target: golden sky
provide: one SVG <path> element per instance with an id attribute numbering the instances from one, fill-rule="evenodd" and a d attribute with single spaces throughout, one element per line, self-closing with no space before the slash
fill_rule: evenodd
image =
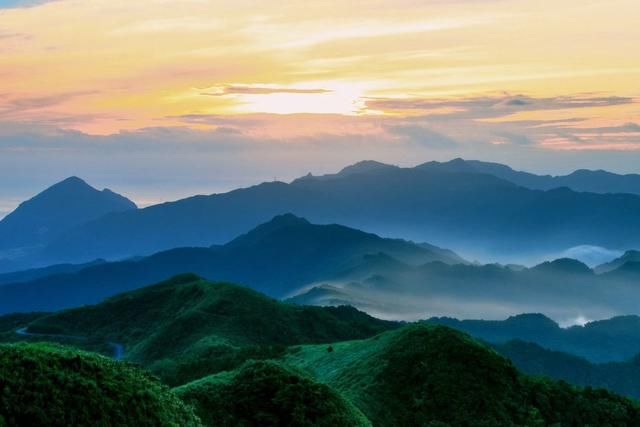
<path id="1" fill-rule="evenodd" d="M 0 0 L 0 181 L 32 182 L 29 187 L 7 202 L 7 206 L 43 184 L 74 174 L 111 185 L 129 185 L 154 189 L 139 193 L 139 199 L 159 200 L 168 190 L 159 191 L 158 182 L 180 187 L 181 195 L 213 188 L 223 190 L 275 177 L 290 179 L 307 172 L 332 172 L 351 162 L 366 158 L 406 165 L 434 159 L 445 160 L 460 156 L 501 162 L 536 172 L 559 173 L 585 167 L 640 173 L 640 3 L 636 0 L 375 0 L 361 1 L 137 0 Z M 165 179 L 167 167 L 175 172 Z"/>
<path id="2" fill-rule="evenodd" d="M 447 101 L 508 94 L 532 97 L 640 96 L 640 5 L 637 0 L 563 0 L 555 1 L 473 0 L 317 1 L 262 1 L 152 0 L 130 1 L 96 0 L 59 0 L 29 7 L 7 8 L 0 11 L 0 113 L 4 121 L 48 123 L 93 134 L 109 134 L 128 129 L 185 124 L 181 115 L 222 115 L 311 113 L 320 115 L 329 113 L 353 116 L 442 114 L 448 111 L 444 101 L 440 108 L 408 110 L 372 108 L 370 99 L 417 99 Z M 610 126 L 640 121 L 637 104 L 604 105 L 587 108 L 560 108 L 518 112 L 501 120 L 555 119 L 563 117 L 592 119 L 591 125 Z"/>

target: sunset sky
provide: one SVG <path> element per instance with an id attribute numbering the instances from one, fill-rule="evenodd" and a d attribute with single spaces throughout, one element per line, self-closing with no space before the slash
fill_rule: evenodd
<path id="1" fill-rule="evenodd" d="M 564 0 L 539 2 L 527 0 L 262 1 L 154 0 L 124 1 L 104 0 L 0 1 L 0 183 L 0 203 L 0 216 L 20 199 L 67 175 L 80 175 L 96 186 L 110 186 L 144 204 L 200 192 L 209 193 L 276 178 L 284 181 L 309 172 L 324 173 L 365 158 L 404 165 L 461 157 L 497 161 L 534 172 L 563 173 L 579 168 L 601 168 L 621 172 L 640 172 L 640 3 L 636 0 Z"/>

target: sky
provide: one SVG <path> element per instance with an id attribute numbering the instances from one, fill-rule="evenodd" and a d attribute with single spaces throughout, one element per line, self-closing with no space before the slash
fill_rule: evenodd
<path id="1" fill-rule="evenodd" d="M 109 186 L 143 205 L 199 193 L 214 193 L 273 179 L 288 180 L 304 174 L 333 172 L 357 160 L 372 159 L 405 166 L 457 157 L 503 162 L 522 170 L 558 174 L 580 168 L 605 169 L 623 173 L 640 172 L 640 4 L 637 0 L 558 0 L 550 3 L 525 0 L 462 0 L 276 1 L 142 0 L 130 2 L 107 0 L 0 0 L 0 216 L 21 200 L 70 175 L 78 175 L 98 187 Z"/>

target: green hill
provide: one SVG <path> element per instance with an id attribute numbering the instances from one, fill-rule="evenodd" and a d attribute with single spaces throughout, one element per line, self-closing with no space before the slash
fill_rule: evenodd
<path id="1" fill-rule="evenodd" d="M 126 426 L 200 426 L 200 421 L 188 407 L 165 386 L 143 371 L 129 364 L 116 362 L 105 357 L 49 344 L 14 344 L 0 346 L 0 425 L 23 426 L 58 426 L 81 425 L 107 426 L 111 425 Z"/>
<path id="2" fill-rule="evenodd" d="M 169 383 L 175 385 L 196 379 L 208 374 L 234 368 L 247 359 L 259 359 L 279 356 L 289 344 L 321 343 L 369 337 L 397 326 L 394 322 L 381 321 L 349 307 L 330 308 L 298 306 L 280 302 L 247 288 L 227 283 L 211 283 L 189 273 L 158 284 L 112 297 L 97 305 L 63 311 L 38 319 L 30 325 L 28 332 L 87 337 L 87 346 L 94 342 L 96 346 L 108 342 L 124 344 L 126 359 L 145 365 Z"/>
<path id="3" fill-rule="evenodd" d="M 326 385 L 318 383 L 301 373 L 273 362 L 249 362 L 237 370 L 206 377 L 176 389 L 179 396 L 186 402 L 192 404 L 205 424 L 211 426 L 269 426 L 362 427 L 371 425 L 361 412 Z"/>
<path id="4" fill-rule="evenodd" d="M 640 426 L 640 405 L 605 390 L 583 389 L 568 384 L 521 374 L 509 360 L 464 333 L 439 325 L 413 324 L 399 328 L 397 323 L 378 320 L 349 307 L 324 308 L 292 305 L 277 301 L 247 288 L 225 283 L 211 283 L 189 273 L 156 285 L 119 295 L 99 304 L 47 315 L 31 321 L 27 333 L 48 334 L 50 338 L 79 337 L 73 345 L 105 351 L 105 343 L 124 345 L 126 360 L 137 362 L 157 374 L 170 386 L 184 385 L 176 390 L 209 425 L 366 425 L 368 419 L 374 426 L 595 426 Z M 89 356 L 95 361 L 139 374 L 135 369 L 100 356 Z M 79 369 L 76 381 L 93 381 L 93 371 Z M 7 325 L 25 322 L 28 318 L 7 319 Z M 56 348 L 58 352 L 75 355 L 84 353 Z M 44 382 L 43 390 L 51 390 L 54 385 Z M 48 363 L 49 368 L 56 369 L 56 364 Z M 16 367 L 8 363 L 10 373 Z"/>
<path id="5" fill-rule="evenodd" d="M 412 325 L 395 331 L 387 332 L 370 339 L 326 345 L 302 346 L 290 352 L 285 358 L 285 363 L 304 369 L 318 380 L 329 385 L 349 399 L 377 426 L 541 426 L 545 425 L 616 426 L 631 426 L 640 424 L 640 407 L 636 403 L 603 390 L 579 389 L 566 383 L 549 381 L 520 374 L 508 360 L 464 334 L 442 326 Z"/>

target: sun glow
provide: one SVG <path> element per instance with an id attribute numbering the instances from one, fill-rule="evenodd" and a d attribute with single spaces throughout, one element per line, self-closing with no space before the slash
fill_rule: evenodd
<path id="1" fill-rule="evenodd" d="M 286 92 L 277 92 L 265 94 L 237 94 L 227 95 L 234 98 L 236 105 L 235 109 L 239 112 L 250 113 L 258 113 L 262 112 L 278 114 L 312 113 L 321 114 L 341 114 L 348 115 L 359 114 L 364 110 L 363 90 L 359 88 L 357 84 L 344 83 L 339 85 L 333 84 L 322 85 L 327 89 L 320 93 Z"/>
<path id="2" fill-rule="evenodd" d="M 176 4 L 163 0 L 118 3 L 108 0 L 58 0 L 24 8 L 0 9 L 0 122 L 33 123 L 101 134 L 158 126 L 201 126 L 179 119 L 195 115 L 302 114 L 359 116 L 380 115 L 395 117 L 460 115 L 464 107 L 443 105 L 432 108 L 374 108 L 371 99 L 466 99 L 489 93 L 526 94 L 533 97 L 573 96 L 588 93 L 637 97 L 640 93 L 640 56 L 636 42 L 640 37 L 637 1 L 590 2 L 563 0 L 545 9 L 523 0 L 503 0 L 498 8 L 474 1 L 416 3 L 410 0 L 361 2 L 327 1 L 314 3 L 255 1 L 189 0 Z M 638 121 L 637 102 L 625 105 L 608 105 L 571 109 L 516 110 L 505 116 L 478 118 L 492 124 L 531 120 L 566 119 Z"/>

